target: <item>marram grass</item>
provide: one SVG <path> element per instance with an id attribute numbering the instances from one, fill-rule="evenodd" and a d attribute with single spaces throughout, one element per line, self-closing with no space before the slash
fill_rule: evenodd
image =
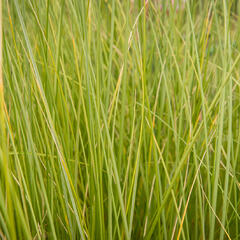
<path id="1" fill-rule="evenodd" d="M 2 32 L 0 90 L 0 239 L 18 240 L 37 239 L 191 239 L 221 240 L 228 239 L 240 239 L 240 43 L 240 11 L 236 0 L 184 1 L 138 0 L 102 0 L 98 1 L 60 0 L 2 0 Z"/>

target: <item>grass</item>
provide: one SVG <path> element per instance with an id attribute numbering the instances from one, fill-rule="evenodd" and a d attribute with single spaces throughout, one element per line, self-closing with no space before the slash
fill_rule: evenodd
<path id="1" fill-rule="evenodd" d="M 53 0 L 2 0 L 2 34 L 0 87 L 0 239 L 189 239 L 240 239 L 240 84 L 239 80 L 240 54 L 239 8 L 234 0 L 186 1 L 184 6 L 172 5 L 166 1 L 161 7 L 161 1 L 131 1 L 109 0 L 103 1 Z"/>

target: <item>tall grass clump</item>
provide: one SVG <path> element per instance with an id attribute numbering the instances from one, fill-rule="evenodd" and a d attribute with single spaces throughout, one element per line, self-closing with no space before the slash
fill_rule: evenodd
<path id="1" fill-rule="evenodd" d="M 240 239 L 240 42 L 240 10 L 236 0 L 182 1 L 146 0 L 101 0 L 97 1 L 63 0 L 2 0 L 1 20 L 0 81 L 0 239 L 18 240 L 39 239 L 167 239 L 202 239 L 207 240 Z"/>

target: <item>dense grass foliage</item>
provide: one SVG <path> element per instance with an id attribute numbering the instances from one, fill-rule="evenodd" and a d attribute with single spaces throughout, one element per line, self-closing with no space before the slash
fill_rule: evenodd
<path id="1" fill-rule="evenodd" d="M 240 34 L 238 10 L 235 1 L 227 0 L 192 1 L 187 0 L 183 6 L 179 1 L 172 6 L 169 1 L 151 0 L 98 0 L 3 0 L 3 89 L 1 86 L 0 145 L 0 239 L 153 239 L 240 239 L 240 233 Z"/>

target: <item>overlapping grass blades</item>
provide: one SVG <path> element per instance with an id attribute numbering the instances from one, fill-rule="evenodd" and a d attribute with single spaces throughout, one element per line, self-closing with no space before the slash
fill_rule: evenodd
<path id="1" fill-rule="evenodd" d="M 222 239 L 239 239 L 240 207 L 240 167 L 239 160 L 240 138 L 240 103 L 239 72 L 240 62 L 239 41 L 240 35 L 238 10 L 234 0 L 194 1 L 185 1 L 184 6 L 160 1 L 130 1 L 109 0 L 105 1 L 51 0 L 3 0 L 2 20 L 3 34 L 1 51 L 3 59 L 0 87 L 0 234 L 0 239 Z"/>

